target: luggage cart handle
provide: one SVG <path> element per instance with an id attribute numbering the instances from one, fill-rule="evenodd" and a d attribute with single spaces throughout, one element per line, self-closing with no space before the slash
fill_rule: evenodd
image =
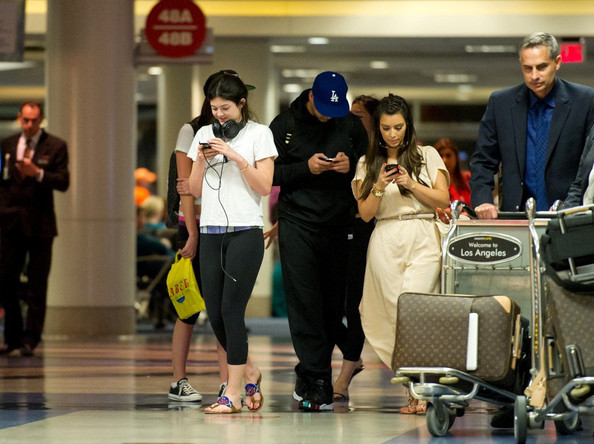
<path id="1" fill-rule="evenodd" d="M 467 213 L 470 218 L 474 219 L 478 219 L 478 217 L 471 205 L 463 201 L 459 200 L 454 200 L 456 201 L 451 202 L 450 207 L 452 218 L 455 220 L 459 219 L 463 211 Z"/>

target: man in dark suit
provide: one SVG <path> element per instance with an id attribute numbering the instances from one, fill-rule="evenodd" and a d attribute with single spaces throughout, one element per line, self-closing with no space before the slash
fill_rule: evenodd
<path id="1" fill-rule="evenodd" d="M 493 203 L 494 178 L 501 166 L 499 205 L 500 211 L 521 211 L 529 197 L 535 197 L 538 210 L 548 210 L 555 200 L 564 199 L 577 172 L 578 164 L 587 134 L 594 120 L 594 89 L 557 78 L 556 74 L 562 64 L 557 41 L 552 35 L 540 32 L 526 36 L 519 52 L 519 59 L 525 83 L 492 93 L 480 125 L 476 149 L 471 160 L 471 179 L 472 203 L 479 217 L 483 219 L 497 219 L 499 210 Z"/>
<path id="2" fill-rule="evenodd" d="M 2 178 L 0 182 L 0 304 L 5 308 L 4 345 L 0 350 L 0 354 L 8 354 L 20 349 L 21 355 L 30 356 L 41 339 L 46 310 L 47 283 L 50 269 L 53 239 L 58 234 L 54 209 L 53 190 L 66 191 L 69 185 L 68 154 L 66 142 L 45 132 L 40 126 L 44 118 L 42 106 L 35 102 L 25 102 L 17 116 L 23 131 L 1 141 L 2 163 Z M 24 327 L 19 298 L 20 275 L 26 265 L 28 279 L 24 296 L 27 307 L 26 321 Z"/>
<path id="3" fill-rule="evenodd" d="M 565 208 L 573 207 L 581 205 L 589 205 L 594 203 L 594 126 L 592 126 L 585 144 L 583 154 L 581 158 L 577 175 L 569 190 L 563 206 Z"/>

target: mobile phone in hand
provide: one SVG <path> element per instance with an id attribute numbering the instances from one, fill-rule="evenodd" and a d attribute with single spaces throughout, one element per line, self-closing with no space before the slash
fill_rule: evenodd
<path id="1" fill-rule="evenodd" d="M 395 163 L 391 164 L 387 164 L 385 167 L 385 170 L 387 173 L 391 171 L 390 175 L 397 174 L 399 171 L 399 164 Z"/>

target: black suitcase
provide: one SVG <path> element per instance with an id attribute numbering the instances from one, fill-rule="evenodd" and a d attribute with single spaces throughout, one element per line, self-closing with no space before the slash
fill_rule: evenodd
<path id="1" fill-rule="evenodd" d="M 523 355 L 522 342 L 527 339 L 527 322 L 521 319 L 519 306 L 507 296 L 482 296 L 446 294 L 404 293 L 399 296 L 397 307 L 397 324 L 392 366 L 394 371 L 401 367 L 450 367 L 467 373 L 477 378 L 514 391 L 523 390 L 524 378 L 518 378 L 518 358 Z"/>

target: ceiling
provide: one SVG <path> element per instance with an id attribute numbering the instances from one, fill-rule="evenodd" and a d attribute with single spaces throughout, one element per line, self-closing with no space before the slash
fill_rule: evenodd
<path id="1" fill-rule="evenodd" d="M 427 140 L 437 139 L 446 133 L 472 146 L 477 130 L 477 126 L 490 93 L 494 90 L 521 82 L 522 78 L 517 59 L 517 47 L 522 39 L 515 37 L 454 37 L 444 38 L 422 37 L 331 37 L 325 45 L 309 45 L 307 37 L 254 37 L 267 48 L 292 46 L 301 47 L 303 52 L 271 53 L 273 69 L 279 80 L 279 99 L 282 107 L 287 105 L 304 89 L 310 87 L 316 74 L 325 70 L 334 70 L 342 73 L 347 79 L 351 96 L 366 94 L 381 98 L 389 92 L 401 95 L 414 105 L 478 105 L 472 111 L 464 107 L 466 115 L 460 122 L 451 114 L 446 114 L 444 121 L 424 122 L 417 118 L 417 128 Z M 17 69 L 0 71 L 0 89 L 22 89 L 24 95 L 29 95 L 33 88 L 37 88 L 42 100 L 44 93 L 44 35 L 27 35 L 24 64 Z M 559 75 L 565 79 L 594 87 L 594 38 L 583 39 L 587 53 L 584 63 L 567 63 L 562 65 Z M 148 66 L 137 67 L 137 101 L 143 104 L 156 104 L 157 76 L 147 75 Z M 15 114 L 14 107 L 22 99 L 5 99 L 0 92 L 0 119 L 12 120 Z M 225 42 L 226 46 L 245 44 L 247 38 L 231 37 L 215 37 L 215 52 L 218 43 Z M 503 48 L 510 52 L 468 52 L 469 45 L 473 47 Z M 385 69 L 373 69 L 370 64 L 382 61 Z M 0 132 L 9 130 L 4 128 L 6 122 L 0 122 Z M 257 80 L 246 79 L 257 85 Z M 8 108 L 2 104 L 13 103 Z"/>
<path id="2" fill-rule="evenodd" d="M 588 53 L 584 63 L 563 65 L 559 76 L 594 87 L 594 38 L 592 32 L 594 21 L 594 1 L 570 0 L 561 2 L 534 0 L 464 0 L 460 1 L 438 0 L 319 0 L 315 1 L 295 0 L 238 1 L 202 0 L 197 2 L 208 19 L 207 25 L 214 33 L 215 60 L 220 43 L 232 43 L 237 50 L 237 59 L 245 64 L 269 62 L 279 81 L 279 97 L 283 104 L 295 96 L 296 92 L 310 86 L 315 74 L 324 70 L 334 70 L 345 74 L 352 95 L 373 94 L 380 97 L 389 92 L 397 92 L 410 100 L 434 103 L 466 103 L 485 104 L 489 93 L 496 89 L 521 82 L 522 78 L 517 61 L 517 47 L 526 33 L 537 30 L 547 30 L 560 39 L 581 35 Z M 6 94 L 7 89 L 23 88 L 22 94 L 29 94 L 35 87 L 43 98 L 45 37 L 48 5 L 47 0 L 26 0 L 25 62 L 31 62 L 29 66 L 4 72 L 0 62 L 0 104 L 15 95 Z M 262 48 L 300 46 L 301 52 L 271 53 L 271 60 L 264 53 L 261 60 L 242 60 L 241 45 L 256 41 L 262 44 Z M 147 66 L 138 66 L 138 101 L 145 103 L 155 103 L 155 77 L 146 75 Z M 134 32 L 137 37 L 146 25 L 146 17 L 159 0 L 126 0 L 134 3 Z M 503 48 L 506 52 L 467 52 L 468 47 Z M 310 36 L 324 36 L 329 39 L 326 45 L 315 45 L 308 42 Z M 372 69 L 371 62 L 382 62 L 383 69 Z M 80 10 L 93 10 L 89 4 Z M 305 75 L 295 76 L 297 70 Z"/>

